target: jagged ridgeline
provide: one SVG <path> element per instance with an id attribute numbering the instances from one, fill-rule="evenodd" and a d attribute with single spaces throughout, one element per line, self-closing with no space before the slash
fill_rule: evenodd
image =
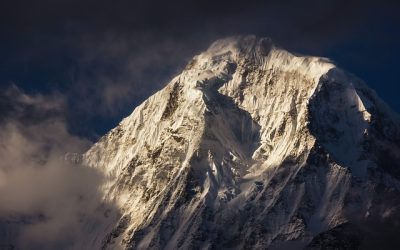
<path id="1" fill-rule="evenodd" d="M 270 39 L 247 36 L 226 38 L 213 43 L 208 50 L 194 57 L 185 69 L 161 90 L 149 98 L 89 150 L 82 158 L 85 163 L 103 172 L 109 178 L 103 188 L 105 201 L 114 202 L 120 211 L 107 226 L 93 231 L 91 239 L 86 239 L 83 245 L 89 249 L 297 249 L 363 249 L 373 245 L 369 240 L 372 234 L 378 239 L 385 239 L 379 227 L 397 231 L 397 226 L 390 222 L 399 221 L 400 133 L 398 117 L 364 84 L 356 77 L 338 68 L 326 58 L 294 55 L 273 45 Z"/>

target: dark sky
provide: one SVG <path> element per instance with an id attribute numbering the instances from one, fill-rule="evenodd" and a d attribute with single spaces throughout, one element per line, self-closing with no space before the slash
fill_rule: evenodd
<path id="1" fill-rule="evenodd" d="M 114 126 L 136 106 L 166 83 L 194 55 L 205 49 L 214 40 L 228 35 L 249 34 L 271 37 L 277 45 L 294 52 L 331 58 L 341 67 L 359 76 L 371 87 L 396 111 L 400 112 L 400 99 L 397 91 L 400 51 L 400 8 L 396 1 L 381 0 L 377 1 L 347 0 L 329 1 L 317 0 L 295 1 L 255 1 L 251 0 L 235 1 L 183 1 L 179 0 L 165 1 L 144 1 L 66 0 L 28 1 L 15 0 L 0 2 L 0 62 L 1 110 L 0 118 L 5 119 L 16 110 L 24 109 L 14 96 L 23 93 L 43 98 L 60 98 L 63 104 L 57 110 L 65 117 L 68 130 L 73 134 L 94 140 Z M 24 116 L 24 122 L 28 123 L 41 118 L 41 114 Z"/>

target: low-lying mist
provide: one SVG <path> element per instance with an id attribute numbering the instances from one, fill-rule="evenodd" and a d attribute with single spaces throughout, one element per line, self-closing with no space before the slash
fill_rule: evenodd
<path id="1" fill-rule="evenodd" d="M 81 165 L 79 155 L 85 151 L 92 144 L 88 140 L 71 135 L 67 130 L 63 116 L 64 99 L 61 94 L 54 93 L 47 96 L 41 95 L 27 95 L 14 86 L 5 90 L 2 99 L 9 106 L 1 105 L 0 132 L 0 248 L 35 249 L 50 249 L 81 248 L 81 243 L 92 244 L 90 240 L 103 225 L 107 224 L 104 211 L 112 209 L 112 204 L 103 204 L 102 199 L 101 185 L 105 179 L 97 170 Z"/>

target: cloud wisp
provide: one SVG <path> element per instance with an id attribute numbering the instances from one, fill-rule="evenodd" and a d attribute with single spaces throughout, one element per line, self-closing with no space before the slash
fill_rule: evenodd
<path id="1" fill-rule="evenodd" d="M 103 213 L 104 209 L 114 209 L 111 204 L 103 204 L 100 188 L 104 180 L 104 176 L 93 168 L 82 166 L 79 160 L 79 154 L 85 151 L 90 144 L 88 140 L 69 135 L 62 117 L 63 103 L 62 95 L 56 94 L 47 96 L 39 95 L 27 95 L 15 87 L 4 91 L 4 98 L 12 98 L 14 102 L 13 109 L 9 114 L 3 115 L 0 127 L 0 229 L 1 247 L 15 247 L 23 249 L 66 249 L 77 248 L 76 244 L 84 239 L 91 239 L 90 235 L 95 234 L 97 229 L 90 226 L 96 224 L 101 230 L 101 225 L 108 222 Z M 47 117 L 43 119 L 30 119 L 32 115 L 37 118 L 43 116 Z M 78 154 L 66 154 L 74 151 Z"/>

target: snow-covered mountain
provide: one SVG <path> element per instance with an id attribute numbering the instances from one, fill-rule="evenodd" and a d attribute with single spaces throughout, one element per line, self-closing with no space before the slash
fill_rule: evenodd
<path id="1" fill-rule="evenodd" d="M 381 225 L 400 219 L 400 120 L 371 90 L 356 77 L 338 68 L 329 59 L 294 55 L 273 45 L 270 39 L 246 36 L 228 38 L 216 41 L 204 52 L 194 57 L 182 72 L 171 80 L 166 86 L 139 106 L 115 128 L 97 142 L 83 157 L 83 162 L 103 172 L 108 180 L 103 187 L 105 201 L 115 203 L 120 212 L 108 216 L 108 224 L 101 230 L 94 230 L 92 239 L 85 240 L 86 247 L 96 249 L 300 249 L 304 247 L 311 249 L 353 249 L 365 245 L 367 236 Z"/>

